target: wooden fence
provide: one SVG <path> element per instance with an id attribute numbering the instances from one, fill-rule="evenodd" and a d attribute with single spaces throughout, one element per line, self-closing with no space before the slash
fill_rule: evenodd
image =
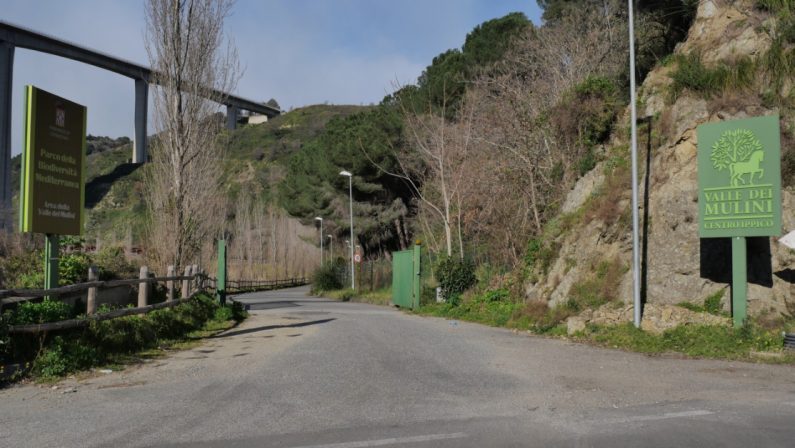
<path id="1" fill-rule="evenodd" d="M 172 307 L 185 302 L 207 289 L 216 289 L 216 279 L 209 277 L 195 265 L 187 266 L 183 275 L 173 275 L 174 267 L 168 266 L 168 277 L 151 277 L 146 266 L 141 267 L 139 278 L 135 279 L 112 280 L 100 281 L 95 267 L 89 269 L 87 282 L 49 289 L 20 289 L 0 290 L 0 310 L 7 305 L 48 297 L 57 297 L 68 294 L 87 292 L 86 309 L 86 317 L 56 322 L 37 324 L 15 325 L 8 327 L 8 334 L 35 333 L 75 328 L 87 326 L 92 322 L 139 314 L 144 314 L 157 309 Z M 98 314 L 96 300 L 98 290 L 122 286 L 134 286 L 138 284 L 138 300 L 137 307 L 120 309 Z M 307 283 L 305 278 L 293 278 L 285 280 L 273 280 L 261 281 L 249 280 L 227 281 L 227 291 L 246 292 L 300 286 Z M 149 304 L 150 284 L 166 283 L 167 297 L 163 303 Z M 176 282 L 182 282 L 180 299 L 176 299 Z"/>

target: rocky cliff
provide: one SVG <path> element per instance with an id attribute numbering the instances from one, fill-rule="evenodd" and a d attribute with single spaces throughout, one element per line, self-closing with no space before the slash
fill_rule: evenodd
<path id="1" fill-rule="evenodd" d="M 648 75 L 639 90 L 638 116 L 645 122 L 639 127 L 640 215 L 645 302 L 658 307 L 681 303 L 703 304 L 707 297 L 721 295 L 723 308 L 728 310 L 731 254 L 729 239 L 699 239 L 698 232 L 697 146 L 696 127 L 704 123 L 763 115 L 781 114 L 783 173 L 783 234 L 795 229 L 795 180 L 791 170 L 794 149 L 792 86 L 793 73 L 778 74 L 774 83 L 770 71 L 771 50 L 779 23 L 775 14 L 750 1 L 701 1 L 687 40 L 678 46 L 674 55 Z M 561 216 L 551 224 L 546 236 L 548 247 L 556 254 L 525 289 L 529 299 L 547 300 L 552 307 L 577 296 L 600 295 L 630 304 L 632 300 L 630 189 L 628 162 L 628 117 L 604 151 L 604 161 L 579 181 L 566 200 Z M 776 238 L 748 238 L 750 314 L 795 314 L 795 252 L 778 243 Z M 681 88 L 682 65 L 696 60 L 705 73 L 727 73 L 720 86 L 705 84 L 700 92 L 697 84 Z M 625 320 L 631 318 L 631 313 L 624 313 Z"/>

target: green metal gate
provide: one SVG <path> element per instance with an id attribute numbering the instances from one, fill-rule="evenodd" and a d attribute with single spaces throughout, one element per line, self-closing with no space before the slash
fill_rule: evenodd
<path id="1" fill-rule="evenodd" d="M 419 306 L 420 286 L 420 246 L 416 245 L 414 249 L 396 252 L 392 253 L 393 261 L 392 298 L 393 304 L 405 308 L 415 309 Z"/>

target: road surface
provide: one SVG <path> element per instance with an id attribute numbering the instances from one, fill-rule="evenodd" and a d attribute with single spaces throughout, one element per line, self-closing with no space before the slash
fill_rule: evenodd
<path id="1" fill-rule="evenodd" d="M 241 296 L 240 300 L 250 306 L 253 314 L 246 322 L 198 347 L 119 372 L 95 374 L 62 382 L 57 388 L 26 385 L 0 390 L 0 447 L 282 447 L 286 448 L 632 446 L 645 447 L 718 446 L 795 447 L 795 367 L 657 357 L 597 348 L 466 323 L 406 314 L 390 308 L 309 298 L 307 287 Z"/>

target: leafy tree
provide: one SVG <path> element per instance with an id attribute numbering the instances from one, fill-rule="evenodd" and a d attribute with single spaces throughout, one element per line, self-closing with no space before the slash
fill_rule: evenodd
<path id="1" fill-rule="evenodd" d="M 266 102 L 266 105 L 272 107 L 276 109 L 280 109 L 279 103 L 273 98 L 272 98 Z"/>
<path id="2" fill-rule="evenodd" d="M 718 171 L 722 171 L 728 168 L 734 163 L 746 161 L 751 155 L 754 152 L 762 150 L 761 144 L 752 131 L 744 129 L 737 129 L 724 132 L 718 140 L 713 144 L 711 154 L 711 160 L 714 166 Z"/>

